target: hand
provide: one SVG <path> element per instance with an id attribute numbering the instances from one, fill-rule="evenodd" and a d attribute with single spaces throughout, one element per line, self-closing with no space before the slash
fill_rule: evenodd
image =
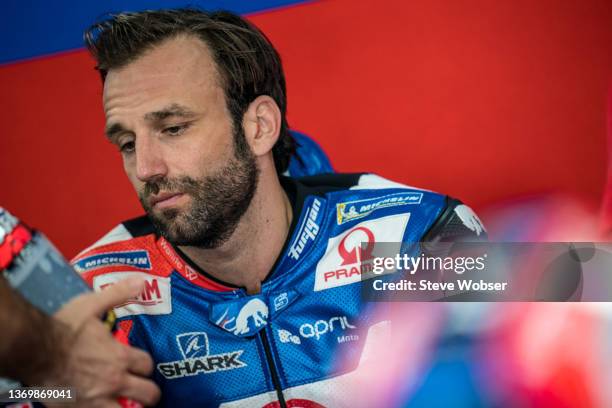
<path id="1" fill-rule="evenodd" d="M 59 357 L 63 360 L 51 381 L 44 381 L 46 386 L 70 386 L 75 388 L 78 406 L 95 407 L 118 407 L 117 398 L 123 396 L 148 405 L 153 405 L 159 400 L 160 390 L 151 380 L 146 378 L 153 371 L 153 362 L 150 356 L 143 351 L 120 343 L 114 339 L 109 331 L 99 318 L 103 313 L 139 294 L 143 290 L 144 282 L 139 279 L 130 278 L 113 285 L 99 293 L 90 293 L 76 297 L 62 308 L 55 316 L 58 321 L 58 336 L 64 339 Z"/>

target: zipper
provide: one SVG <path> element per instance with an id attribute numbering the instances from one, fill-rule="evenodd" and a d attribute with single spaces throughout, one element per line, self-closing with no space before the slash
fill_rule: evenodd
<path id="1" fill-rule="evenodd" d="M 265 328 L 259 332 L 259 334 L 265 353 L 267 362 L 271 372 L 272 380 L 274 387 L 275 388 L 280 406 L 280 408 L 287 408 L 286 402 L 283 394 L 280 382 L 280 378 L 278 373 L 276 367 L 273 357 L 269 341 L 266 334 L 267 328 Z"/>

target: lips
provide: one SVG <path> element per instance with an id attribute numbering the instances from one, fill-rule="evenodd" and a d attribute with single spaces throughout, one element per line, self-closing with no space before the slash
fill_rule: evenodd
<path id="1" fill-rule="evenodd" d="M 178 199 L 184 195 L 184 193 L 160 193 L 150 198 L 150 203 L 151 207 L 156 208 L 165 207 L 173 205 Z"/>

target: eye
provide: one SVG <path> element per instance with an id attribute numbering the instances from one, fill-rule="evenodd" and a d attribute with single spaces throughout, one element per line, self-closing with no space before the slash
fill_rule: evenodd
<path id="1" fill-rule="evenodd" d="M 133 153 L 135 149 L 135 143 L 132 141 L 121 144 L 119 147 L 120 151 L 120 152 L 124 154 Z"/>
<path id="2" fill-rule="evenodd" d="M 164 128 L 162 133 L 172 136 L 177 136 L 181 134 L 187 129 L 189 125 L 187 124 L 183 124 L 179 125 L 176 125 Z"/>

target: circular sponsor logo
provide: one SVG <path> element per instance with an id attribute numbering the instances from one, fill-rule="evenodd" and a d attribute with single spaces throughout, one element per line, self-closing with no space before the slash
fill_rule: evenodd
<path id="1" fill-rule="evenodd" d="M 338 251 L 343 260 L 342 265 L 354 264 L 372 257 L 372 253 L 374 249 L 375 241 L 374 233 L 369 229 L 365 227 L 357 227 L 350 231 L 341 241 L 338 248 Z M 364 249 L 360 244 L 363 242 L 367 243 Z M 365 233 L 365 241 L 363 238 Z"/>

